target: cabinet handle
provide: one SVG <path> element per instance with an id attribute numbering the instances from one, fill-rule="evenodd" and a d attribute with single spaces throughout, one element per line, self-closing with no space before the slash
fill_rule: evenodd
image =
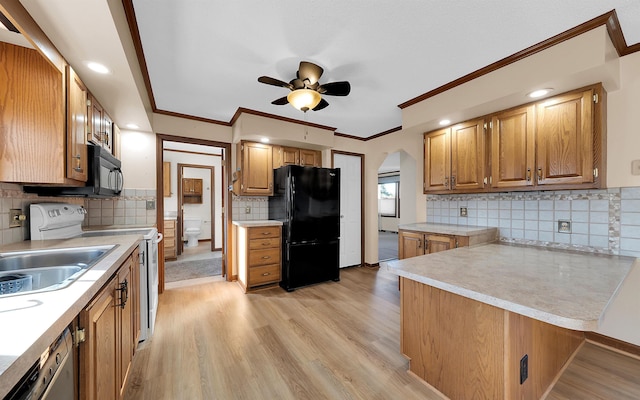
<path id="1" fill-rule="evenodd" d="M 81 156 L 82 155 L 78 154 L 72 158 L 76 159 L 76 167 L 72 168 L 74 169 L 74 171 L 82 173 L 83 171 L 83 167 L 82 169 L 80 165 L 81 163 Z"/>
<path id="2" fill-rule="evenodd" d="M 272 233 L 268 232 L 263 232 L 262 235 L 269 235 Z"/>
<path id="3" fill-rule="evenodd" d="M 451 178 L 451 188 L 452 190 L 455 189 L 456 183 L 456 178 L 457 177 L 453 176 Z"/>
<path id="4" fill-rule="evenodd" d="M 272 257 L 268 256 L 263 256 L 262 259 L 269 259 Z"/>
<path id="5" fill-rule="evenodd" d="M 418 244 L 417 248 L 421 248 L 422 246 L 422 240 L 418 240 Z"/>
<path id="6" fill-rule="evenodd" d="M 445 177 L 444 182 L 444 187 L 447 188 L 449 187 L 449 178 L 447 177 Z"/>
<path id="7" fill-rule="evenodd" d="M 531 181 L 531 169 L 529 168 L 527 168 L 526 181 L 529 182 Z"/>
<path id="8" fill-rule="evenodd" d="M 124 309 L 128 300 L 128 282 L 126 278 L 124 282 L 119 285 L 121 286 L 115 289 L 120 292 L 120 303 L 115 306 L 119 306 L 123 309 Z"/>
<path id="9" fill-rule="evenodd" d="M 270 244 L 270 242 L 263 242 L 262 245 L 265 246 L 269 246 Z"/>
<path id="10" fill-rule="evenodd" d="M 542 173 L 542 169 L 540 166 L 537 171 L 538 181 L 539 182 L 541 182 L 543 180 Z"/>
<path id="11" fill-rule="evenodd" d="M 262 276 L 266 276 L 270 275 L 270 272 L 265 272 L 267 273 L 263 273 Z"/>

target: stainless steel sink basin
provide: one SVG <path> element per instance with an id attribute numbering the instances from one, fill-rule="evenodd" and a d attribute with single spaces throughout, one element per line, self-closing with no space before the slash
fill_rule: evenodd
<path id="1" fill-rule="evenodd" d="M 75 281 L 85 272 L 99 261 L 111 250 L 116 246 L 109 245 L 107 246 L 97 246 L 4 253 L 0 253 L 0 296 L 22 294 L 55 290 L 66 287 Z"/>

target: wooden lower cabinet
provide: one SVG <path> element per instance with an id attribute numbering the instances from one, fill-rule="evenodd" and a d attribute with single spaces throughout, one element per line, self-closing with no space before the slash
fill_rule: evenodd
<path id="1" fill-rule="evenodd" d="M 421 255 L 435 253 L 441 251 L 449 250 L 453 248 L 468 246 L 468 237 L 456 236 L 439 234 L 399 230 L 399 259 L 411 258 Z"/>
<path id="2" fill-rule="evenodd" d="M 236 247 L 236 254 L 235 261 L 237 262 L 238 282 L 242 287 L 245 292 L 250 290 L 267 286 L 271 286 L 280 282 L 281 276 L 281 226 L 264 226 L 250 227 L 234 226 L 234 230 Z"/>
<path id="3" fill-rule="evenodd" d="M 176 234 L 176 220 L 164 220 L 163 244 L 164 248 L 164 260 L 177 260 Z"/>
<path id="4" fill-rule="evenodd" d="M 80 329 L 84 331 L 85 341 L 79 344 L 79 366 L 80 398 L 88 400 L 104 400 L 122 399 L 139 334 L 139 308 L 139 294 L 137 290 L 139 286 L 139 262 L 136 248 L 111 279 L 79 315 Z"/>
<path id="5" fill-rule="evenodd" d="M 584 340 L 584 333 L 555 326 L 405 278 L 401 278 L 401 352 L 410 359 L 410 371 L 451 399 L 540 399 L 547 390 L 552 385 L 564 366 Z M 520 363 L 526 354 L 528 362 L 528 378 L 520 382 Z"/>

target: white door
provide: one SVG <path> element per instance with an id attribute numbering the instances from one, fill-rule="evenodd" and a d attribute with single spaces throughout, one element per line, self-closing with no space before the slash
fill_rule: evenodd
<path id="1" fill-rule="evenodd" d="M 361 265 L 362 259 L 361 249 L 362 245 L 362 216 L 361 212 L 362 204 L 362 178 L 361 157 L 357 156 L 335 153 L 333 156 L 333 167 L 341 169 L 340 202 L 340 212 L 341 216 L 340 229 L 340 260 L 339 264 L 340 268 L 356 265 Z"/>

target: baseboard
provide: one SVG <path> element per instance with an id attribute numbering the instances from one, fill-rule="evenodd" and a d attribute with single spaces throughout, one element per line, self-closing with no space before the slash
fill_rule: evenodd
<path id="1" fill-rule="evenodd" d="M 585 332 L 585 338 L 589 341 L 615 349 L 632 355 L 640 358 L 640 346 L 629 343 L 600 334 L 593 332 Z"/>

